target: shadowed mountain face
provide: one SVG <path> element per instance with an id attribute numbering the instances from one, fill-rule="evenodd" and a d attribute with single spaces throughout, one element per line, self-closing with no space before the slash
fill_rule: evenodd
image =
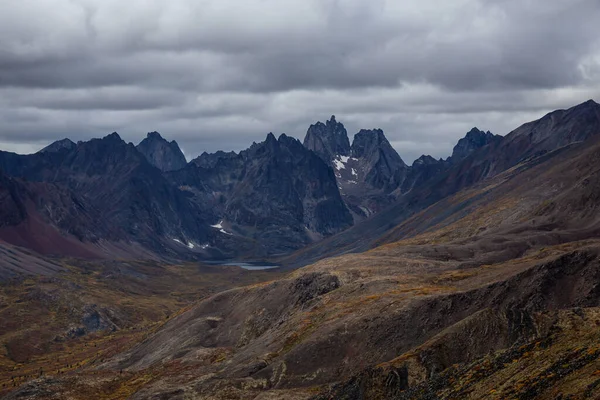
<path id="1" fill-rule="evenodd" d="M 308 150 L 297 140 L 282 134 L 277 140 L 273 134 L 268 134 L 266 141 L 252 146 L 239 154 L 229 153 L 203 154 L 184 169 L 170 174 L 170 178 L 180 187 L 185 187 L 198 203 L 209 203 L 218 215 L 219 229 L 225 228 L 219 234 L 225 238 L 229 235 L 236 234 L 256 240 L 267 253 L 281 253 L 307 244 L 318 238 L 336 233 L 351 226 L 352 219 L 340 196 L 332 170 L 314 153 Z"/>
<path id="2" fill-rule="evenodd" d="M 349 145 L 347 133 L 342 123 L 338 122 L 333 118 L 325 123 L 318 122 L 310 127 L 304 140 L 304 146 L 315 152 L 334 169 L 335 175 L 344 200 L 354 217 L 356 223 L 375 214 L 394 203 L 398 198 L 414 189 L 418 189 L 429 180 L 447 170 L 478 149 L 501 140 L 501 136 L 473 128 L 454 148 L 453 155 L 446 160 L 436 160 L 429 156 L 422 156 L 408 167 L 389 142 L 381 129 L 361 130 L 355 135 L 351 146 Z"/>
<path id="3" fill-rule="evenodd" d="M 29 182 L 7 177 L 0 171 L 0 243 L 28 248 L 40 254 L 89 258 L 102 257 L 101 252 L 93 246 L 84 244 L 97 242 L 102 237 L 124 238 L 124 234 L 100 217 L 100 213 L 83 198 L 64 188 L 53 184 L 37 182 Z M 0 276 L 10 275 L 21 270 L 27 270 L 36 265 L 35 257 L 23 257 L 22 252 L 18 251 L 13 256 L 6 259 L 0 266 Z"/>
<path id="4" fill-rule="evenodd" d="M 150 163 L 162 171 L 171 171 L 180 169 L 186 166 L 187 162 L 184 155 L 176 142 L 174 141 L 169 142 L 162 137 L 158 132 L 150 132 L 143 141 L 138 144 L 137 149 L 139 152 L 143 154 Z"/>
<path id="5" fill-rule="evenodd" d="M 298 256 L 303 264 L 326 257 L 351 251 L 365 251 L 374 246 L 383 236 L 415 214 L 425 209 L 433 204 L 470 186 L 495 176 L 504 171 L 569 144 L 589 139 L 600 134 L 600 105 L 591 100 L 570 109 L 555 111 L 538 120 L 523 125 L 502 138 L 495 138 L 488 144 L 472 152 L 462 161 L 445 166 L 437 165 L 429 160 L 434 169 L 439 168 L 439 172 L 417 185 L 408 186 L 411 190 L 399 195 L 396 202 L 384 211 L 354 226 L 350 229 L 305 249 Z"/>
<path id="6" fill-rule="evenodd" d="M 122 234 L 91 231 L 83 237 L 95 242 L 101 239 L 139 244 L 157 254 L 190 257 L 230 257 L 243 254 L 257 257 L 288 252 L 347 228 L 352 225 L 352 218 L 341 198 L 331 169 L 316 155 L 296 140 L 283 135 L 277 140 L 271 133 L 265 142 L 253 146 L 240 154 L 230 153 L 205 154 L 181 169 L 171 156 L 181 153 L 174 142 L 169 143 L 156 133 L 151 133 L 137 148 L 123 141 L 114 133 L 104 138 L 80 143 L 75 146 L 55 144 L 52 149 L 26 156 L 0 152 L 0 167 L 10 175 L 31 181 L 52 183 L 72 191 L 96 209 L 107 223 Z"/>
<path id="7" fill-rule="evenodd" d="M 394 181 L 395 174 L 399 171 L 406 170 L 407 166 L 398 154 L 392 147 L 381 129 L 373 130 L 362 130 L 355 135 L 352 146 L 352 156 L 364 162 L 366 172 L 365 177 L 365 182 L 376 188 L 382 189 L 388 191 L 394 190 L 398 183 Z"/>
<path id="8" fill-rule="evenodd" d="M 484 132 L 475 127 L 467 133 L 465 137 L 459 140 L 456 146 L 454 147 L 452 155 L 448 161 L 455 163 L 459 162 L 474 151 L 495 141 L 499 141 L 502 137 L 498 135 L 495 135 L 488 131 Z"/>
<path id="9" fill-rule="evenodd" d="M 313 151 L 324 161 L 328 163 L 338 156 L 349 156 L 351 151 L 350 143 L 348 137 L 347 132 L 343 124 L 336 121 L 335 116 L 332 116 L 331 119 L 324 124 L 320 122 L 310 126 L 304 140 L 304 146 Z"/>
<path id="10" fill-rule="evenodd" d="M 99 231 L 94 233 L 95 227 L 87 227 L 91 230 L 87 237 L 112 241 L 125 241 L 137 242 L 151 250 L 161 252 L 170 251 L 163 246 L 166 238 L 176 238 L 186 243 L 189 238 L 202 243 L 207 242 L 210 231 L 205 218 L 210 215 L 194 207 L 181 192 L 164 178 L 159 170 L 148 163 L 144 157 L 133 145 L 125 143 L 114 133 L 104 138 L 81 143 L 72 149 L 64 148 L 56 152 L 46 152 L 28 156 L 20 156 L 9 153 L 0 152 L 0 165 L 7 174 L 36 182 L 46 182 L 58 185 L 74 192 L 97 210 L 105 222 L 124 234 L 119 236 Z"/>

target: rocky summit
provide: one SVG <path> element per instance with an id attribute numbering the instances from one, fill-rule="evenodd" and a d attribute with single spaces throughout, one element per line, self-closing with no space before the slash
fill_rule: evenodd
<path id="1" fill-rule="evenodd" d="M 304 146 L 310 150 L 314 151 L 321 159 L 327 163 L 331 163 L 334 158 L 341 156 L 350 156 L 351 148 L 347 132 L 343 124 L 336 121 L 335 115 L 331 117 L 326 123 L 319 122 L 309 127 L 304 140 Z"/>
<path id="2" fill-rule="evenodd" d="M 465 158 L 474 151 L 491 143 L 491 142 L 499 140 L 502 136 L 495 135 L 488 131 L 484 132 L 475 127 L 470 131 L 468 132 L 464 138 L 460 139 L 455 147 L 454 147 L 452 155 L 448 160 L 455 163 Z"/>
<path id="3" fill-rule="evenodd" d="M 168 142 L 157 132 L 150 132 L 144 140 L 140 142 L 137 146 L 138 151 L 143 154 L 150 163 L 164 172 L 176 170 L 180 169 L 186 166 L 187 162 L 185 157 L 178 144 L 174 141 Z"/>
<path id="4" fill-rule="evenodd" d="M 4 399 L 290 399 L 301 400 L 474 399 L 596 399 L 600 390 L 600 272 L 600 104 L 588 101 L 568 109 L 554 111 L 501 137 L 473 127 L 444 159 L 423 155 L 407 166 L 380 129 L 359 129 L 351 144 L 343 124 L 335 119 L 311 125 L 303 142 L 285 134 L 273 134 L 239 152 L 205 152 L 187 164 L 178 146 L 153 132 L 137 146 L 124 141 L 117 133 L 83 142 L 61 140 L 32 155 L 0 152 L 0 394 Z"/>

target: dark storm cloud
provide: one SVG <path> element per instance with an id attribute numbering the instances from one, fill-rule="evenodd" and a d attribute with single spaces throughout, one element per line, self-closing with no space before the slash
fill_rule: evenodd
<path id="1" fill-rule="evenodd" d="M 309 124 L 334 114 L 348 126 L 351 135 L 360 128 L 382 127 L 402 156 L 409 162 L 424 152 L 447 157 L 455 141 L 474 125 L 503 134 L 520 124 L 555 108 L 570 106 L 593 97 L 600 98 L 600 37 L 596 34 L 600 11 L 598 0 L 519 1 L 515 0 L 469 0 L 401 2 L 389 0 L 227 0 L 198 2 L 190 0 L 155 1 L 79 0 L 8 0 L 0 4 L 0 147 L 31 152 L 53 140 L 67 136 L 79 141 L 118 130 L 124 139 L 138 142 L 147 131 L 158 130 L 179 141 L 189 158 L 205 150 L 242 149 L 255 140 L 262 140 L 268 131 L 283 132 L 302 138 Z"/>

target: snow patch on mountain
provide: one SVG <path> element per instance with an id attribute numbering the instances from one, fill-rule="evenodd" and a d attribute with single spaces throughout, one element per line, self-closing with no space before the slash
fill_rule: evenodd
<path id="1" fill-rule="evenodd" d="M 332 161 L 334 162 L 335 167 L 338 171 L 344 169 L 345 169 L 345 163 L 340 160 L 336 159 Z"/>
<path id="2" fill-rule="evenodd" d="M 223 225 L 223 221 L 220 221 L 220 222 L 214 225 L 211 225 L 212 228 L 219 229 L 220 232 L 229 235 L 234 235 L 231 233 L 224 230 L 222 223 Z"/>
<path id="3" fill-rule="evenodd" d="M 187 247 L 192 250 L 196 248 L 197 246 L 197 245 L 192 242 L 191 241 L 186 244 L 181 241 L 178 239 L 173 238 L 172 240 L 179 244 L 180 244 Z M 201 249 L 205 249 L 209 247 L 209 244 L 204 244 L 199 246 L 198 247 L 200 247 Z"/>

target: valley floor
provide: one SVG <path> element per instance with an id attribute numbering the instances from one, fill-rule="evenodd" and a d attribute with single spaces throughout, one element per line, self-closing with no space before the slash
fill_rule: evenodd
<path id="1" fill-rule="evenodd" d="M 191 265 L 167 265 L 156 262 L 124 262 L 114 261 L 92 262 L 76 260 L 52 260 L 49 265 L 53 267 L 50 274 L 19 277 L 4 281 L 0 287 L 0 394 L 4 395 L 30 381 L 37 379 L 52 379 L 87 373 L 105 361 L 144 340 L 171 319 L 188 309 L 192 304 L 217 292 L 241 285 L 273 279 L 277 276 L 277 272 L 252 272 L 233 267 Z M 114 383 L 100 391 L 115 392 L 108 398 L 122 398 L 123 394 Z"/>
<path id="2" fill-rule="evenodd" d="M 3 327 L 3 341 L 12 336 L 18 341 L 3 354 L 2 380 L 7 399 L 189 399 L 556 399 L 596 399 L 600 394 L 600 311 L 600 242 L 592 239 L 529 249 L 510 260 L 481 265 L 478 260 L 490 257 L 490 252 L 469 252 L 464 244 L 442 243 L 419 244 L 425 237 L 383 246 L 369 252 L 328 259 L 282 276 L 272 272 L 244 272 L 234 268 L 223 270 L 185 266 L 135 266 L 146 276 L 151 269 L 166 274 L 165 287 L 181 281 L 178 292 L 151 288 L 137 294 L 138 276 L 121 288 L 106 283 L 109 272 L 96 266 L 85 274 L 67 273 L 63 279 L 83 288 L 92 296 L 99 287 L 97 304 L 111 303 L 115 312 L 128 313 L 133 322 L 110 333 L 92 333 L 78 337 L 31 341 L 32 335 L 43 324 L 53 336 L 69 325 L 52 320 L 65 312 L 44 310 L 30 280 L 3 289 L 4 302 L 3 315 L 20 316 L 18 303 L 39 309 L 39 324 L 24 320 L 19 322 L 26 330 Z M 193 292 L 192 287 L 206 288 L 204 293 Z M 85 295 L 75 290 L 78 301 Z M 41 287 L 52 287 L 52 283 L 42 283 Z M 10 348 L 18 348 L 22 354 L 16 354 Z M 20 388 L 8 394 L 14 384 Z"/>

